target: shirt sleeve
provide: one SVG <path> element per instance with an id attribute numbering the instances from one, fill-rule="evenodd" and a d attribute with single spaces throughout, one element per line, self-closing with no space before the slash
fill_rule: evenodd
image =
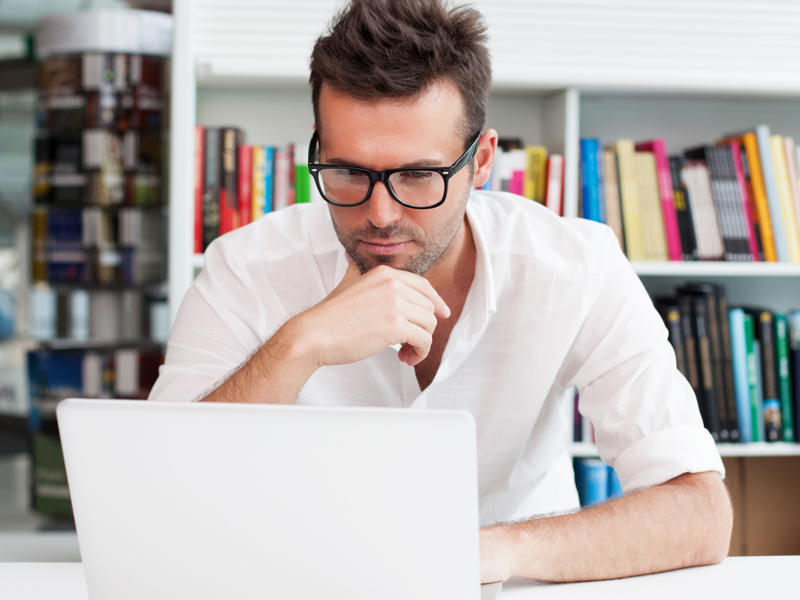
<path id="1" fill-rule="evenodd" d="M 586 317 L 569 351 L 565 366 L 579 392 L 579 412 L 593 424 L 599 455 L 604 461 L 615 468 L 625 491 L 658 485 L 684 473 L 717 471 L 724 477 L 724 467 L 711 434 L 704 428 L 695 395 L 689 383 L 677 368 L 674 351 L 668 340 L 668 332 L 640 280 L 621 251 L 611 229 L 603 228 L 590 272 L 592 284 L 585 305 Z"/>
<path id="2" fill-rule="evenodd" d="M 277 329 L 282 310 L 276 309 L 268 314 L 262 298 L 269 295 L 269 281 L 262 278 L 259 284 L 263 289 L 257 291 L 247 268 L 237 258 L 236 248 L 224 238 L 219 238 L 210 245 L 205 254 L 205 267 L 185 296 L 180 308 L 168 342 L 165 361 L 148 399 L 162 401 L 190 401 L 199 400 L 227 375 L 239 366 Z"/>

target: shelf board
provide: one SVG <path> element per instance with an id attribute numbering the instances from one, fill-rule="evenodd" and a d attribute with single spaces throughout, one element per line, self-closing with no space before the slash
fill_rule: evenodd
<path id="1" fill-rule="evenodd" d="M 762 442 L 754 442 L 756 443 L 738 444 L 722 443 L 716 445 L 721 457 L 764 457 L 787 456 L 800 456 L 800 443 L 790 443 L 776 442 L 772 443 Z M 574 457 L 598 457 L 596 445 L 585 442 L 571 442 L 569 446 L 569 454 Z"/>
<path id="2" fill-rule="evenodd" d="M 754 262 L 695 261 L 656 262 L 638 261 L 631 261 L 631 265 L 636 273 L 641 276 L 694 277 L 795 277 L 800 276 L 800 263 Z"/>

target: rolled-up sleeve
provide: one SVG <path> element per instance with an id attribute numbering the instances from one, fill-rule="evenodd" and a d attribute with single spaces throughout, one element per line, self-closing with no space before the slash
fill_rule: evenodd
<path id="1" fill-rule="evenodd" d="M 596 253 L 585 303 L 585 319 L 570 349 L 565 366 L 580 394 L 579 412 L 593 424 L 599 454 L 604 461 L 615 468 L 625 491 L 658 485 L 684 473 L 717 471 L 724 477 L 724 467 L 711 435 L 704 427 L 693 389 L 676 366 L 675 353 L 668 340 L 667 330 L 641 282 L 622 253 L 609 228 Z"/>

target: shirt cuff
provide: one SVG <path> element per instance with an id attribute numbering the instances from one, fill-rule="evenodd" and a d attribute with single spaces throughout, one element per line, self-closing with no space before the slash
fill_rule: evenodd
<path id="1" fill-rule="evenodd" d="M 697 473 L 716 470 L 724 479 L 725 469 L 711 434 L 706 429 L 695 426 L 684 426 L 657 432 L 642 439 L 629 447 L 618 456 L 613 466 L 619 476 L 623 489 L 627 493 L 634 490 L 658 485 L 685 473 Z"/>

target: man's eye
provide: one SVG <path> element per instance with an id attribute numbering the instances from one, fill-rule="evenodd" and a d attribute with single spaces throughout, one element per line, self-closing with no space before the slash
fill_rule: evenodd
<path id="1" fill-rule="evenodd" d="M 336 176 L 340 177 L 355 178 L 360 177 L 365 178 L 368 176 L 364 172 L 354 169 L 348 169 L 342 168 L 344 169 L 339 169 L 335 170 Z"/>
<path id="2" fill-rule="evenodd" d="M 401 177 L 405 180 L 409 181 L 418 182 L 424 181 L 432 178 L 435 173 L 428 171 L 401 171 Z"/>

